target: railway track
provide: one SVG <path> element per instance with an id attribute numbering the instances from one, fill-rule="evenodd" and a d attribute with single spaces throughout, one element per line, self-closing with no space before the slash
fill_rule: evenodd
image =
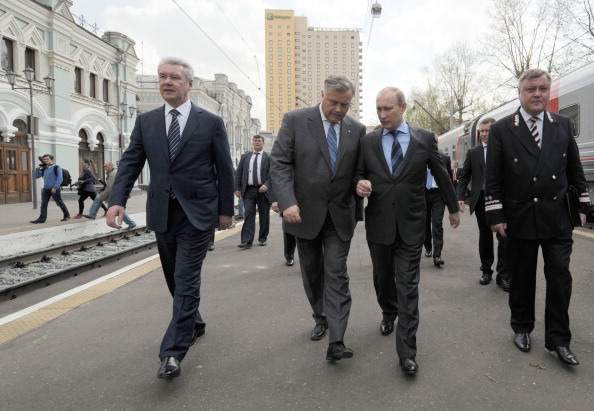
<path id="1" fill-rule="evenodd" d="M 94 237 L 82 239 L 76 242 L 57 246 L 0 260 L 0 299 L 4 300 L 16 298 L 20 294 L 29 289 L 47 286 L 64 278 L 74 276 L 109 262 L 154 247 L 156 242 L 154 234 L 143 227 L 130 230 L 122 230 Z"/>

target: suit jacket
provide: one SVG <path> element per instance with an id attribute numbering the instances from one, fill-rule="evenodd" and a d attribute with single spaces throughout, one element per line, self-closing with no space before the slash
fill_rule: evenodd
<path id="1" fill-rule="evenodd" d="M 487 154 L 485 208 L 488 221 L 490 225 L 506 222 L 508 236 L 525 239 L 544 239 L 571 235 L 572 229 L 565 196 L 570 184 L 578 190 L 582 212 L 587 212 L 589 201 L 586 183 L 577 145 L 574 138 L 574 128 L 570 119 L 553 113 L 545 113 L 543 126 L 542 147 L 538 147 L 519 111 L 498 121 L 491 127 Z"/>
<path id="2" fill-rule="evenodd" d="M 482 144 L 472 148 L 468 151 L 462 170 L 459 176 L 457 190 L 457 196 L 460 201 L 465 201 L 466 199 L 467 188 L 469 183 L 471 184 L 470 195 L 470 213 L 472 214 L 474 211 L 481 193 L 484 189 L 485 177 L 485 165 L 484 148 Z"/>
<path id="3" fill-rule="evenodd" d="M 344 242 L 351 239 L 356 223 L 356 213 L 357 201 L 353 186 L 353 182 L 359 149 L 359 140 L 365 133 L 365 126 L 346 115 L 341 124 L 335 174 L 331 170 L 329 151 L 324 128 L 318 106 L 291 111 L 285 115 L 271 154 L 271 174 L 274 194 L 282 211 L 293 205 L 299 205 L 302 222 L 297 224 L 284 223 L 284 230 L 297 237 L 307 239 L 314 239 L 321 230 L 329 213 L 339 236 Z"/>
<path id="4" fill-rule="evenodd" d="M 125 205 L 131 190 L 146 161 L 148 161 L 151 174 L 147 203 L 147 227 L 156 232 L 163 232 L 167 230 L 168 205 L 172 190 L 192 225 L 203 231 L 209 230 L 216 221 L 218 215 L 234 216 L 233 190 L 234 186 L 232 164 L 226 132 L 222 119 L 192 104 L 191 110 L 183 132 L 181 145 L 177 156 L 170 162 L 165 122 L 165 111 L 163 106 L 138 116 L 131 137 L 130 144 L 121 158 L 116 179 L 112 189 L 110 205 Z"/>
<path id="5" fill-rule="evenodd" d="M 245 194 L 245 191 L 248 185 L 249 173 L 249 165 L 253 152 L 249 152 L 243 154 L 238 165 L 235 177 L 235 191 L 240 191 L 242 198 Z M 260 175 L 262 184 L 267 186 L 269 189 L 271 188 L 270 173 L 269 174 L 270 166 L 270 155 L 262 150 L 261 155 L 261 164 Z M 254 168 L 254 179 L 256 171 Z"/>
<path id="6" fill-rule="evenodd" d="M 410 142 L 399 174 L 396 178 L 391 173 L 382 149 L 382 128 L 368 134 L 362 139 L 356 177 L 357 182 L 363 179 L 371 181 L 372 189 L 365 212 L 365 221 L 367 242 L 388 245 L 394 244 L 398 236 L 407 244 L 414 246 L 421 246 L 425 237 L 426 209 L 425 191 L 428 167 L 436 180 L 450 214 L 459 211 L 451 179 L 438 151 L 434 134 L 422 129 L 410 127 Z"/>

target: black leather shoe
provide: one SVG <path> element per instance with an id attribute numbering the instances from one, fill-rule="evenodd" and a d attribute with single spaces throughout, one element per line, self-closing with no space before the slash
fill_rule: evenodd
<path id="1" fill-rule="evenodd" d="M 484 272 L 483 272 L 479 281 L 480 284 L 483 285 L 487 285 L 491 282 L 492 278 L 492 273 Z"/>
<path id="2" fill-rule="evenodd" d="M 336 342 L 334 343 L 330 343 L 328 347 L 327 353 L 326 360 L 331 362 L 338 361 L 342 359 L 351 358 L 353 357 L 353 350 L 347 347 L 341 342 Z"/>
<path id="3" fill-rule="evenodd" d="M 30 223 L 35 224 L 41 224 L 45 223 L 45 221 L 37 219 L 35 220 L 31 220 Z"/>
<path id="4" fill-rule="evenodd" d="M 290 257 L 286 258 L 286 260 L 285 265 L 288 266 L 293 266 L 294 264 L 294 259 L 293 257 Z"/>
<path id="5" fill-rule="evenodd" d="M 215 250 L 215 246 L 214 243 L 209 243 L 208 250 L 209 251 L 213 251 Z"/>
<path id="6" fill-rule="evenodd" d="M 394 320 L 391 320 L 383 319 L 380 324 L 380 329 L 381 335 L 386 336 L 390 335 L 394 330 Z"/>
<path id="7" fill-rule="evenodd" d="M 313 341 L 317 341 L 322 339 L 325 334 L 328 327 L 327 324 L 316 324 L 311 333 L 310 339 Z"/>
<path id="8" fill-rule="evenodd" d="M 248 249 L 252 248 L 252 244 L 250 243 L 242 243 L 238 245 L 239 248 L 244 249 Z"/>
<path id="9" fill-rule="evenodd" d="M 430 250 L 426 250 L 425 253 L 425 257 L 429 258 L 430 257 L 432 256 L 432 252 Z"/>
<path id="10" fill-rule="evenodd" d="M 68 216 L 64 216 L 66 217 L 62 217 L 64 218 L 59 221 L 64 222 L 70 220 L 70 217 Z"/>
<path id="11" fill-rule="evenodd" d="M 266 242 L 265 240 L 263 241 L 258 241 L 258 245 L 261 246 L 266 246 Z"/>
<path id="12" fill-rule="evenodd" d="M 444 265 L 444 260 L 439 256 L 434 256 L 433 261 L 434 265 L 439 268 Z"/>
<path id="13" fill-rule="evenodd" d="M 180 375 L 181 369 L 180 362 L 174 357 L 166 357 L 161 360 L 161 364 L 158 373 L 158 378 L 165 379 L 172 379 Z"/>
<path id="14" fill-rule="evenodd" d="M 552 349 L 545 346 L 546 351 L 552 354 L 556 354 L 560 361 L 568 365 L 576 366 L 580 364 L 575 354 L 571 351 L 569 347 L 565 346 L 559 346 Z"/>
<path id="15" fill-rule="evenodd" d="M 196 343 L 198 339 L 204 335 L 205 335 L 205 327 L 203 326 L 201 327 L 195 327 L 193 334 L 192 339 L 190 346 L 192 346 Z"/>
<path id="16" fill-rule="evenodd" d="M 496 284 L 506 292 L 509 292 L 510 288 L 510 283 L 508 279 L 501 277 L 498 276 L 496 279 Z"/>
<path id="17" fill-rule="evenodd" d="M 529 333 L 516 333 L 514 336 L 513 342 L 518 349 L 523 352 L 529 352 L 531 349 L 531 341 Z"/>
<path id="18" fill-rule="evenodd" d="M 418 371 L 418 365 L 415 360 L 414 358 L 407 358 L 403 360 L 400 360 L 400 366 L 403 373 L 409 376 L 411 376 L 415 375 Z"/>

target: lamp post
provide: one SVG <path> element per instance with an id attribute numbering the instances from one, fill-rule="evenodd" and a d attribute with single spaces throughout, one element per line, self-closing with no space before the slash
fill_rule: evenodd
<path id="1" fill-rule="evenodd" d="M 48 94 L 51 95 L 53 92 L 55 79 L 49 75 L 44 78 L 45 88 L 33 84 L 35 72 L 32 67 L 26 67 L 23 72 L 28 85 L 27 87 L 16 87 L 16 74 L 12 71 L 5 73 L 12 90 L 29 90 L 30 106 L 30 114 L 28 117 L 27 126 L 31 144 L 31 171 L 33 173 L 35 157 L 35 137 L 33 133 L 33 120 L 34 116 L 33 105 L 33 92 Z M 33 209 L 37 209 L 37 182 L 32 173 L 32 197 Z"/>
<path id="2" fill-rule="evenodd" d="M 124 100 L 119 106 L 119 108 L 107 102 L 103 105 L 107 116 L 119 117 L 117 122 L 118 126 L 119 138 L 118 137 L 120 156 L 120 160 L 124 149 L 122 148 L 123 141 L 123 119 L 127 116 L 132 119 L 136 111 L 136 106 L 128 106 Z"/>

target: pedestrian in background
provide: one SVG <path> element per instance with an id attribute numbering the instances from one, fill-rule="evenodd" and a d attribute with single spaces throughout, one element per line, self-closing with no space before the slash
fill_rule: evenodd
<path id="1" fill-rule="evenodd" d="M 95 185 L 96 183 L 96 177 L 93 172 L 91 162 L 86 158 L 82 163 L 82 172 L 75 184 L 77 187 L 79 209 L 78 214 L 73 217 L 75 219 L 79 219 L 82 217 L 84 210 L 84 203 L 87 198 L 94 200 L 97 196 Z M 101 207 L 106 213 L 107 207 L 101 202 Z"/>
<path id="2" fill-rule="evenodd" d="M 35 169 L 33 177 L 36 178 L 43 178 L 43 187 L 41 191 L 41 200 L 40 214 L 37 219 L 30 221 L 33 224 L 45 223 L 47 218 L 47 209 L 50 198 L 54 200 L 63 213 L 63 217 L 61 221 L 66 221 L 70 219 L 70 215 L 68 210 L 61 197 L 61 189 L 64 178 L 64 174 L 62 168 L 58 165 L 54 163 L 54 156 L 50 154 L 46 154 L 38 158 L 42 163 Z"/>

